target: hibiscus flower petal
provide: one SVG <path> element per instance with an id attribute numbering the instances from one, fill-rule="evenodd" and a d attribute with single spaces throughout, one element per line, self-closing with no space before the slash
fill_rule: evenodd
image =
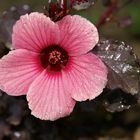
<path id="1" fill-rule="evenodd" d="M 61 34 L 60 36 L 61 36 L 60 46 L 61 46 L 67 50 L 68 53 L 69 51 L 69 55 L 74 56 L 81 55 L 79 54 L 84 54 L 91 50 L 96 44 L 97 43 L 99 38 L 98 36 L 98 32 L 95 26 L 90 22 L 87 19 L 83 18 L 82 17 L 77 15 L 73 16 L 67 15 L 69 16 L 66 16 L 61 20 L 58 22 L 57 22 L 59 26 Z"/>
<path id="2" fill-rule="evenodd" d="M 62 78 L 64 82 L 63 82 L 68 93 L 69 92 L 73 98 L 74 99 L 78 101 L 83 101 L 89 99 L 89 100 L 93 99 L 101 93 L 106 84 L 107 80 L 107 69 L 105 65 L 103 63 L 98 57 L 91 53 L 90 53 L 77 57 L 72 57 L 70 61 L 71 61 L 68 65 L 66 69 L 62 71 Z"/>
<path id="3" fill-rule="evenodd" d="M 27 94 L 27 99 L 29 103 L 29 107 L 31 110 L 33 115 L 41 119 L 46 120 L 55 120 L 62 117 L 69 115 L 72 111 L 75 105 L 75 101 L 71 98 L 71 95 L 67 93 L 64 89 L 64 85 L 61 78 L 61 73 L 55 74 L 48 74 L 46 70 L 44 70 L 40 75 L 31 85 Z"/>
<path id="4" fill-rule="evenodd" d="M 30 85 L 36 77 L 40 74 L 41 70 L 41 68 L 39 62 L 38 55 L 37 53 L 33 53 L 29 51 L 23 49 L 20 49 L 9 52 L 9 54 L 3 57 L 0 61 L 0 88 L 8 94 L 11 95 L 17 96 L 26 94 Z"/>
<path id="5" fill-rule="evenodd" d="M 38 52 L 39 51 L 43 48 L 53 44 L 58 44 L 60 36 L 59 28 L 57 24 L 50 20 L 50 18 L 40 13 L 34 12 L 29 15 L 27 14 L 23 16 L 21 16 L 20 20 L 18 20 L 13 29 L 12 39 L 13 45 L 16 49 L 25 49 Z"/>

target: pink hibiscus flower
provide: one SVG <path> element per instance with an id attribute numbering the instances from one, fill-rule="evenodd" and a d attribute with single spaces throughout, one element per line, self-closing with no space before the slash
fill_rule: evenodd
<path id="1" fill-rule="evenodd" d="M 105 66 L 99 58 L 93 54 L 89 52 L 95 45 L 98 41 L 98 33 L 96 27 L 86 19 L 76 15 L 74 16 L 67 15 L 61 20 L 55 23 L 48 17 L 40 13 L 35 12 L 28 15 L 21 16 L 20 20 L 14 25 L 12 39 L 15 50 L 11 51 L 8 55 L 4 56 L 0 61 L 0 85 L 1 89 L 10 95 L 15 96 L 23 95 L 27 95 L 27 99 L 29 103 L 29 107 L 31 110 L 33 115 L 41 119 L 50 120 L 55 120 L 61 117 L 69 115 L 72 111 L 75 105 L 76 101 L 83 101 L 89 99 L 89 100 L 93 99 L 101 93 L 106 84 L 107 80 L 107 70 Z"/>

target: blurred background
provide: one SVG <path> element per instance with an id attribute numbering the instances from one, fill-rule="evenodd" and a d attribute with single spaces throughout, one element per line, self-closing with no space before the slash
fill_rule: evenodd
<path id="1" fill-rule="evenodd" d="M 100 106 L 100 97 L 93 101 L 81 103 L 77 103 L 74 111 L 71 116 L 58 120 L 54 122 L 44 121 L 38 119 L 30 115 L 30 111 L 27 104 L 25 97 L 11 97 L 0 91 L 0 140 L 140 140 L 140 106 L 136 105 L 127 110 L 120 112 L 116 112 L 112 113 L 107 111 L 103 106 Z M 107 22 L 99 27 L 100 38 L 112 39 L 123 41 L 130 45 L 134 48 L 136 54 L 140 57 L 140 0 L 118 0 L 120 7 L 121 8 L 113 10 L 107 19 Z M 109 0 L 97 0 L 91 7 L 85 10 L 78 11 L 74 9 L 72 10 L 72 14 L 78 14 L 88 19 L 92 22 L 97 25 L 104 14 L 111 7 L 109 4 Z M 47 0 L 5 0 L 1 0 L 0 5 L 0 15 L 2 16 L 4 11 L 9 9 L 14 6 L 21 6 L 27 4 L 35 11 L 43 12 L 43 7 L 47 4 Z"/>

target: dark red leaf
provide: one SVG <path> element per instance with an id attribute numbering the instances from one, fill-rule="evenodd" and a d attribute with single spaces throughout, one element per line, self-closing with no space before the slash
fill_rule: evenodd
<path id="1" fill-rule="evenodd" d="M 82 10 L 87 9 L 91 6 L 94 5 L 94 4 L 96 0 L 71 0 L 72 9 L 73 8 L 76 10 Z"/>
<path id="2" fill-rule="evenodd" d="M 137 56 L 134 53 L 132 47 L 131 47 L 123 42 L 111 40 L 103 40 L 105 41 L 100 41 L 93 51 L 93 53 L 96 53 L 103 61 L 107 66 L 108 68 L 108 80 L 107 87 L 112 90 L 115 89 L 119 88 L 125 92 L 134 95 L 139 93 L 139 91 L 140 83 L 139 85 L 140 79 L 140 65 L 139 65 Z"/>

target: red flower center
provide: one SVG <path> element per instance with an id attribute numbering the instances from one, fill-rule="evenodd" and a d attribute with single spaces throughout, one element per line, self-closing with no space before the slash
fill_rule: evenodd
<path id="1" fill-rule="evenodd" d="M 61 47 L 57 45 L 52 45 L 46 48 L 41 51 L 40 56 L 41 64 L 43 68 L 47 68 L 52 71 L 59 71 L 66 66 L 69 57 L 67 52 Z"/>

